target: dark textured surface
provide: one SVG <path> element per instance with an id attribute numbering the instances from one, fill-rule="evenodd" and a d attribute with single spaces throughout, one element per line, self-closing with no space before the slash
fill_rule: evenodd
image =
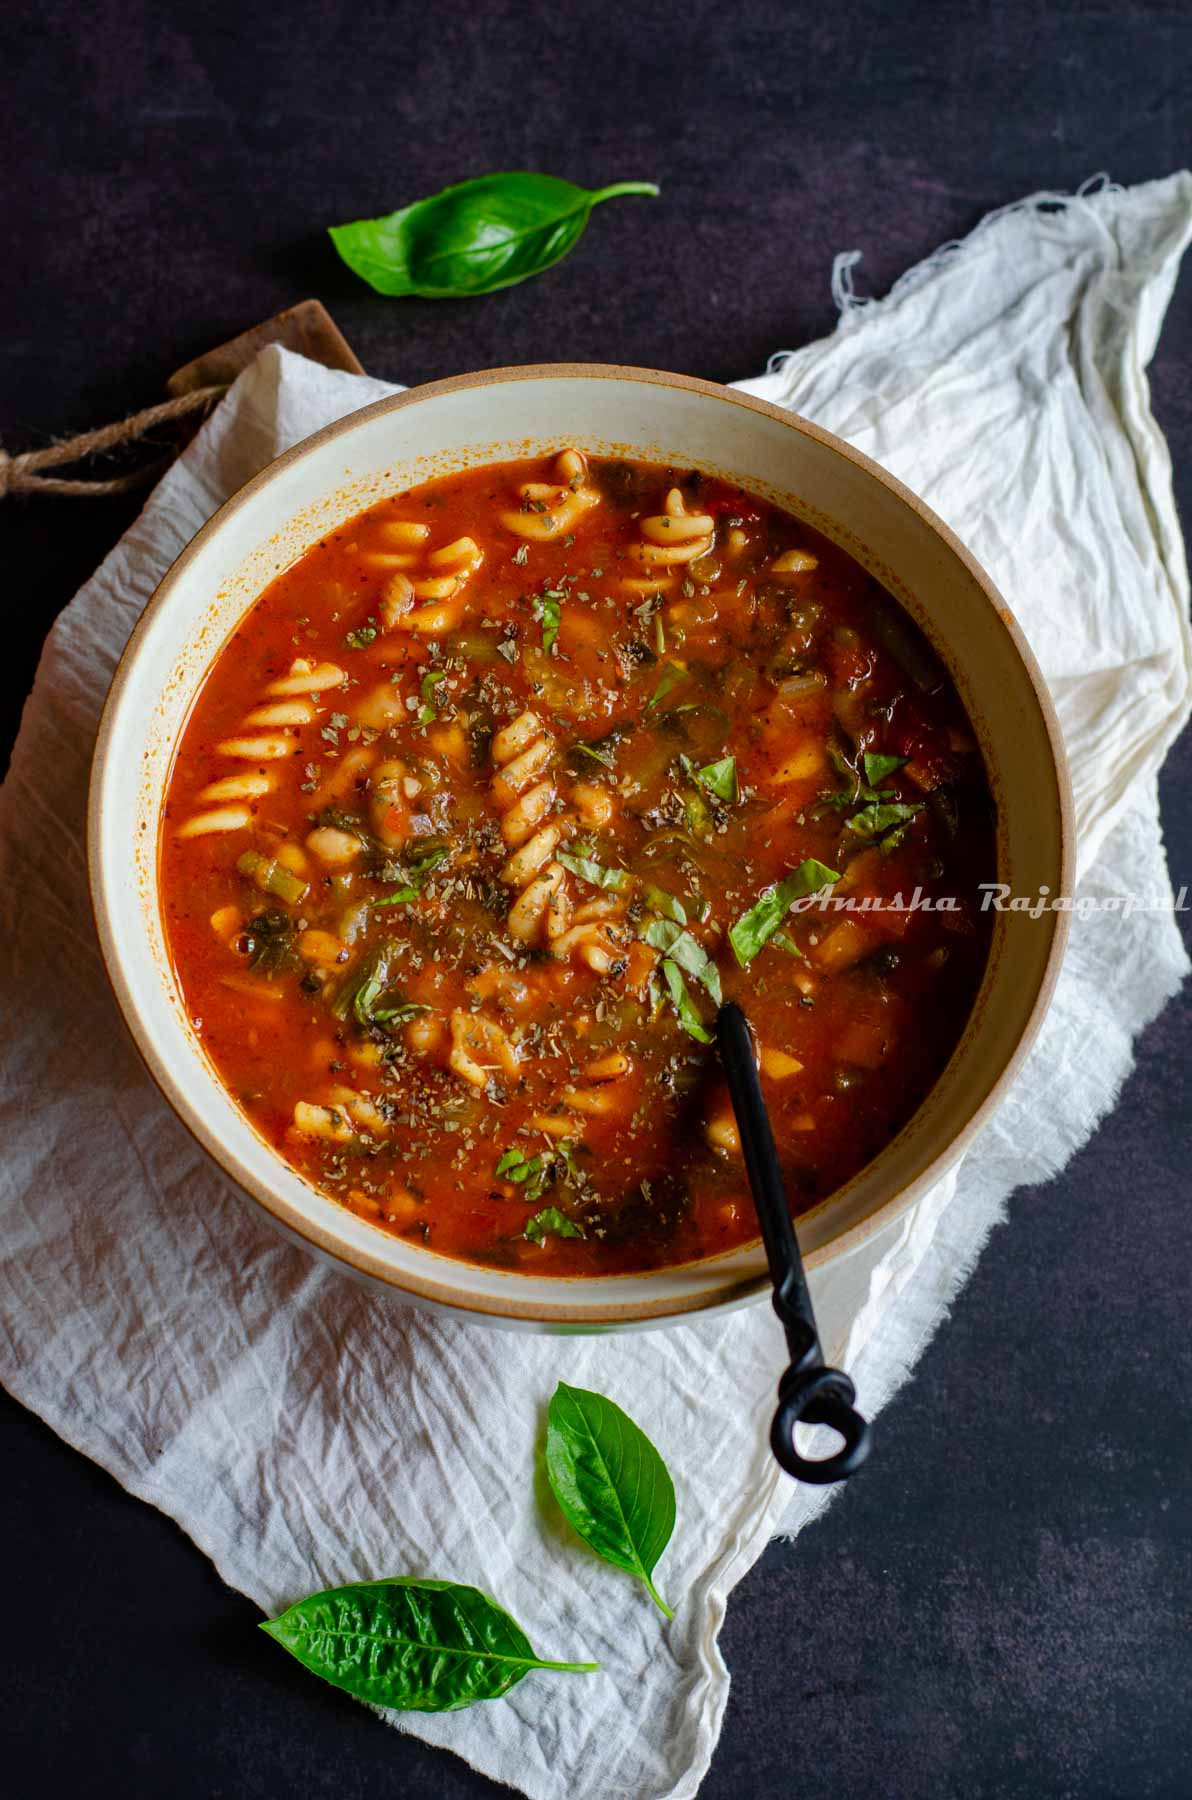
<path id="1" fill-rule="evenodd" d="M 581 13 L 544 4 L 285 6 L 17 3 L 0 14 L 3 258 L 0 262 L 0 425 L 12 450 L 153 401 L 174 365 L 307 292 L 323 297 L 369 369 L 408 382 L 494 363 L 565 357 L 626 360 L 729 378 L 833 325 L 826 281 L 833 252 L 858 245 L 872 290 L 994 206 L 1041 186 L 1070 187 L 1102 167 L 1127 183 L 1167 173 L 1187 159 L 1192 20 L 1184 0 L 1062 5 L 856 1 L 847 7 L 674 5 Z M 775 1545 L 734 1595 L 723 1640 L 734 1689 L 705 1800 L 862 1796 L 1183 1797 L 1192 1793 L 1190 1276 L 1188 998 L 1149 1031 L 1119 1109 L 1060 1181 L 1018 1196 L 949 1323 L 881 1424 L 879 1454 L 864 1476 L 796 1546 Z M 479 1796 L 501 1792 L 451 1758 L 404 1739 L 286 1663 L 189 1542 L 7 1401 L 0 1408 L 8 1628 L 4 1784 L 17 1793 L 256 1799 Z M 524 164 L 589 181 L 658 178 L 665 197 L 604 208 L 574 258 L 536 283 L 471 305 L 380 302 L 338 266 L 320 230 L 488 168 Z M 9 744 L 45 628 L 133 514 L 125 504 L 1 503 L 9 651 L 0 692 L 0 738 Z M 1186 275 L 1152 371 L 1155 405 L 1172 447 L 1185 518 L 1192 502 L 1192 331 Z M 1192 744 L 1183 743 L 1162 782 L 1176 880 L 1192 878 Z"/>

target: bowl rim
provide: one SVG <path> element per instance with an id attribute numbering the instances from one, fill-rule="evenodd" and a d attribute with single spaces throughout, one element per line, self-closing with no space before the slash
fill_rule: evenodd
<path id="1" fill-rule="evenodd" d="M 377 417 L 458 392 L 528 380 L 609 380 L 688 391 L 769 419 L 845 458 L 913 511 L 958 559 L 988 602 L 1027 677 L 1051 750 L 1059 857 L 1059 893 L 1069 893 L 1075 864 L 1075 825 L 1071 782 L 1058 715 L 1033 652 L 1009 604 L 963 541 L 912 489 L 847 441 L 789 409 L 703 378 L 631 365 L 563 362 L 500 366 L 430 381 L 370 403 L 328 424 L 274 458 L 224 501 L 181 550 L 152 592 L 121 653 L 103 706 L 93 754 L 86 818 L 86 853 L 92 906 L 105 970 L 133 1044 L 160 1093 L 205 1154 L 272 1222 L 304 1247 L 414 1303 L 434 1304 L 481 1321 L 587 1328 L 665 1324 L 725 1310 L 763 1296 L 770 1286 L 768 1273 L 751 1274 L 699 1294 L 617 1303 L 615 1277 L 609 1277 L 609 1303 L 600 1309 L 564 1302 L 532 1302 L 471 1293 L 422 1274 L 395 1270 L 379 1258 L 351 1249 L 266 1187 L 225 1145 L 146 1035 L 124 970 L 108 906 L 103 873 L 101 815 L 115 723 L 147 633 L 191 564 L 234 515 L 292 464 Z M 959 1159 L 1001 1101 L 1033 1045 L 1058 980 L 1071 923 L 1069 911 L 1050 911 L 1051 942 L 1029 1013 L 1009 1056 L 982 1100 L 941 1150 L 869 1214 L 804 1257 L 809 1271 L 851 1253 L 902 1214 Z M 459 1259 L 435 1258 L 465 1271 L 471 1266 Z M 601 1282 L 600 1276 L 572 1277 L 577 1283 Z M 710 1266 L 716 1258 L 673 1268 Z"/>

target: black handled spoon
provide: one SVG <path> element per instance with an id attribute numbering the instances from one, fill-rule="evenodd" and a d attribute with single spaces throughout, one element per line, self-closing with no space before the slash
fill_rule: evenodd
<path id="1" fill-rule="evenodd" d="M 784 1329 L 792 1362 L 779 1383 L 779 1403 L 771 1429 L 771 1450 L 782 1468 L 797 1479 L 814 1484 L 828 1484 L 851 1476 L 867 1458 L 871 1442 L 871 1426 L 855 1409 L 854 1382 L 841 1371 L 825 1366 L 810 1296 L 758 1074 L 750 1026 L 740 1007 L 729 1001 L 720 1007 L 716 1027 L 718 1045 L 740 1136 L 747 1173 L 761 1229 L 774 1290 L 773 1305 Z M 844 1440 L 840 1449 L 824 1459 L 803 1458 L 795 1446 L 794 1431 L 798 1423 L 829 1426 Z"/>

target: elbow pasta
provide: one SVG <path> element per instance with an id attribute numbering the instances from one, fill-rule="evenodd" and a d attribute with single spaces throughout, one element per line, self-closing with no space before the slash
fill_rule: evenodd
<path id="1" fill-rule="evenodd" d="M 636 1273 L 734 1250 L 757 1236 L 739 1140 L 714 1048 L 716 1005 L 737 998 L 759 1030 L 758 1066 L 794 1206 L 813 1206 L 854 1175 L 908 1119 L 953 1050 L 980 982 L 990 926 L 971 901 L 956 918 L 887 904 L 919 883 L 963 896 L 996 868 L 992 808 L 972 727 L 948 683 L 926 692 L 898 662 L 875 580 L 819 533 L 731 483 L 682 469 L 593 457 L 572 448 L 530 462 L 467 469 L 380 501 L 280 572 L 218 659 L 180 737 L 159 844 L 161 909 L 190 1028 L 246 1120 L 295 1170 L 374 1229 L 508 1271 L 570 1275 Z M 774 897 L 813 878 L 824 906 L 782 912 Z"/>

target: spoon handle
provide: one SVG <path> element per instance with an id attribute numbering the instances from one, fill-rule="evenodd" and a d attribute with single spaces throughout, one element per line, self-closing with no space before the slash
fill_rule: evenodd
<path id="1" fill-rule="evenodd" d="M 847 1374 L 825 1366 L 800 1252 L 758 1074 L 750 1028 L 741 1007 L 729 1001 L 722 1006 L 717 1017 L 717 1038 L 774 1288 L 773 1306 L 785 1330 L 791 1362 L 779 1385 L 779 1403 L 771 1430 L 771 1446 L 779 1465 L 798 1480 L 818 1484 L 831 1483 L 851 1475 L 868 1456 L 871 1434 L 867 1421 L 855 1410 L 855 1388 Z M 842 1438 L 841 1448 L 826 1458 L 813 1460 L 802 1456 L 795 1446 L 794 1430 L 798 1423 L 829 1425 Z"/>

